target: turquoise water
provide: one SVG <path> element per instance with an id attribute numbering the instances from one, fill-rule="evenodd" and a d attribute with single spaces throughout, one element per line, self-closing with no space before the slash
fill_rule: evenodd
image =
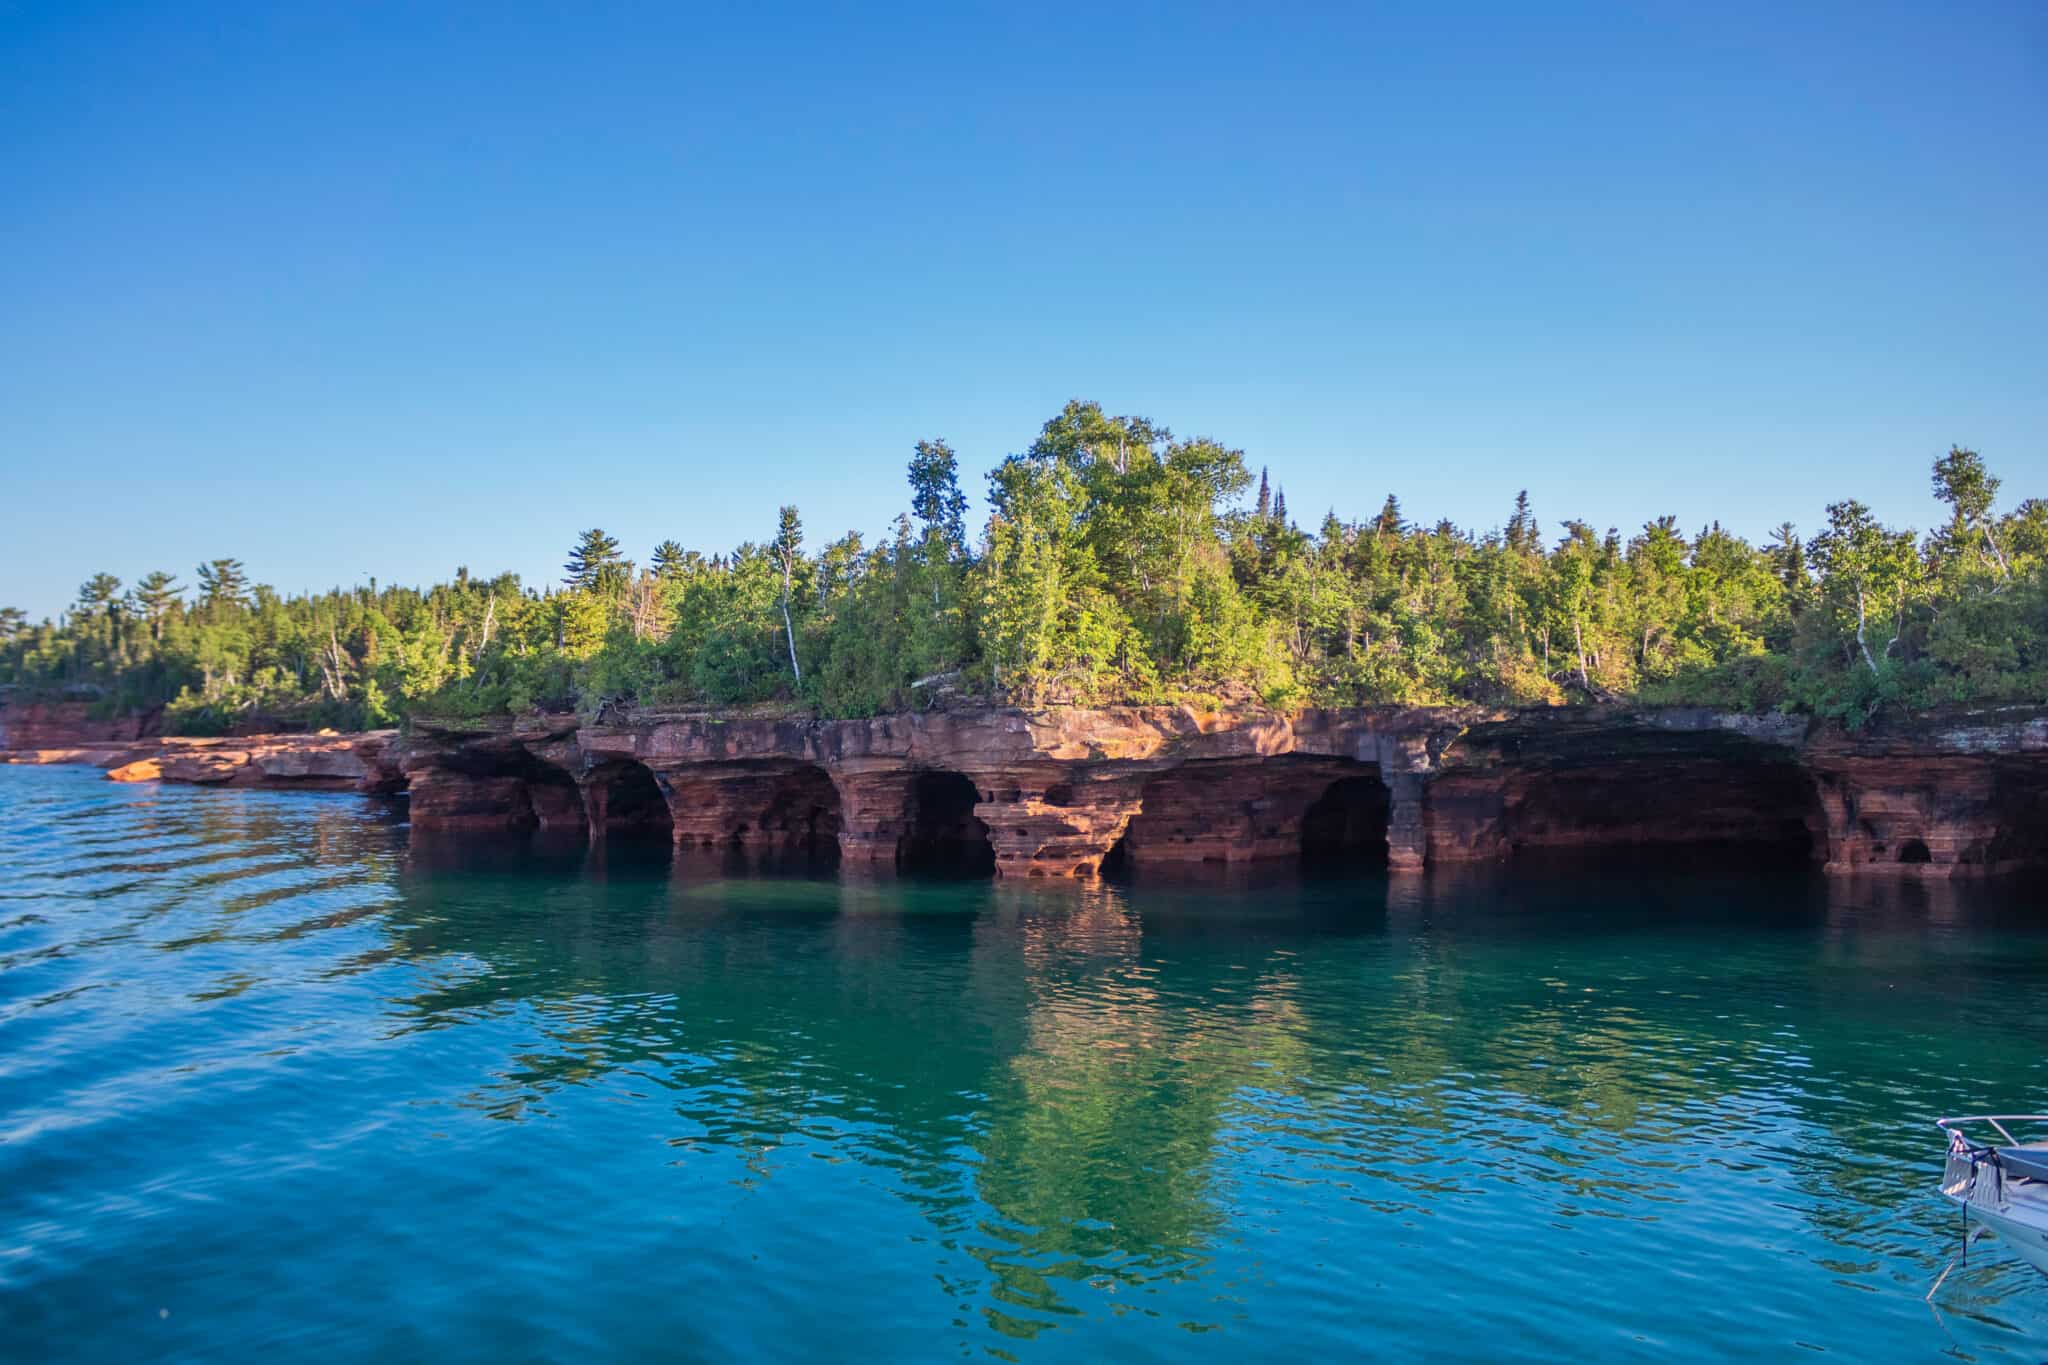
<path id="1" fill-rule="evenodd" d="M 1850 1360 L 2048 1359 L 2048 1280 L 1983 1242 L 1930 1310 L 1920 1298 L 1957 1243 L 1956 1215 L 1933 1196 L 1940 1111 L 2048 1109 L 2048 913 L 2016 891 L 1585 875 L 1132 889 L 717 877 L 623 848 L 606 856 L 469 843 L 410 850 L 399 812 L 360 798 L 118 786 L 87 770 L 0 769 L 0 1354 L 10 1359 L 762 1359 L 1239 1360 L 1248 1356 L 1714 1360 L 1811 1350 Z"/>

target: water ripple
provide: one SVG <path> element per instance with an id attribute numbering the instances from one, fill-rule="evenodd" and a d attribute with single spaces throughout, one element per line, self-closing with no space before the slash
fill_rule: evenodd
<path id="1" fill-rule="evenodd" d="M 1987 889 L 1465 882 L 1296 884 L 1218 891 L 704 878 L 628 850 L 473 845 L 408 851 L 400 818 L 363 798 L 119 786 L 78 770 L 0 769 L 0 1320 L 22 1358 L 793 1357 L 1065 1359 L 1329 1356 L 1712 1360 L 1818 1350 L 1851 1359 L 2041 1359 L 2048 1336 L 2048 1282 L 1984 1245 L 1929 1314 L 1919 1297 L 1956 1245 L 1954 1214 L 1932 1196 L 1934 1112 L 2037 1106 L 2048 1087 L 2048 935 L 2032 903 Z"/>

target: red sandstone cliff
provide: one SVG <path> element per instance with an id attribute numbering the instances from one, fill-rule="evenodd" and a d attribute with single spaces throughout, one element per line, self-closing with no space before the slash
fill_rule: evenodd
<path id="1" fill-rule="evenodd" d="M 13 760 L 95 762 L 119 779 L 410 793 L 414 828 L 661 832 L 684 848 L 835 857 L 854 863 L 988 867 L 1007 875 L 1089 875 L 1113 861 L 1148 868 L 1313 859 L 1385 865 L 1397 871 L 1562 850 L 1713 848 L 1739 859 L 1807 860 L 1839 873 L 1941 876 L 2048 866 L 2048 709 L 2011 708 L 1920 717 L 1854 735 L 1791 717 L 1748 717 L 1695 709 L 1578 708 L 1509 713 L 1469 709 L 1398 708 L 1218 715 L 1177 708 L 974 710 L 844 721 L 769 720 L 652 712 L 591 726 L 563 716 L 488 723 L 417 722 L 409 733 L 146 740 L 17 753 Z"/>
<path id="2" fill-rule="evenodd" d="M 1699 710 L 1564 709 L 1516 713 L 1420 708 L 1213 716 L 1171 708 L 995 709 L 829 723 L 650 714 L 599 727 L 549 719 L 485 727 L 417 727 L 404 752 L 416 827 L 666 829 L 681 846 L 773 852 L 834 850 L 848 860 L 883 863 L 984 842 L 998 871 L 1014 875 L 1090 874 L 1112 859 L 1151 866 L 1330 857 L 1382 862 L 1398 871 L 1547 850 L 1721 848 L 1740 858 L 1808 859 L 1834 871 L 1929 875 L 2009 870 L 2048 863 L 2048 714 L 2016 708 L 1934 718 L 1853 736 L 1792 717 L 1746 717 Z"/>
<path id="3" fill-rule="evenodd" d="M 352 734 L 299 734 L 214 738 L 164 738 L 14 749 L 0 754 L 0 761 L 23 764 L 86 764 L 107 769 L 110 779 L 123 782 L 156 781 L 285 789 L 384 792 L 403 790 L 405 774 L 397 764 L 396 729 Z"/>
<path id="4" fill-rule="evenodd" d="M 84 702 L 33 702 L 0 704 L 0 751 L 43 750 L 94 748 L 133 743 L 158 733 L 161 709 L 106 718 L 94 718 L 91 704 Z"/>

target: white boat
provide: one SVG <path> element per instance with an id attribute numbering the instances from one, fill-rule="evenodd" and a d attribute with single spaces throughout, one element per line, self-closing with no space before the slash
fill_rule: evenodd
<path id="1" fill-rule="evenodd" d="M 1938 1124 L 1948 1135 L 1948 1152 L 1942 1187 L 1944 1197 L 1963 1207 L 1966 1221 L 1988 1228 L 2043 1274 L 2048 1274 L 2048 1115 L 1983 1115 L 1939 1119 Z"/>

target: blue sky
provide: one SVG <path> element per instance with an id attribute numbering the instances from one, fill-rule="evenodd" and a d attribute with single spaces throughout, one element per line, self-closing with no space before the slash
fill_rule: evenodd
<path id="1" fill-rule="evenodd" d="M 1526 485 L 1548 532 L 1566 515 L 1629 529 L 1664 511 L 1757 534 L 1853 494 L 1899 524 L 1928 525 L 1927 463 L 1952 440 L 1979 447 L 2017 498 L 2048 493 L 2048 15 L 2039 4 L 1086 6 L 110 5 L 0 3 L 0 455 L 8 506 L 0 601 L 54 613 L 96 569 L 127 578 L 228 553 L 283 590 L 510 570 L 551 578 L 577 530 L 601 524 L 640 558 L 663 536 L 710 549 L 771 534 L 778 503 L 798 502 L 815 543 L 854 526 L 876 534 L 904 503 L 902 467 L 919 436 L 949 438 L 980 493 L 982 473 L 1074 395 L 1237 445 L 1284 486 L 1297 519 L 1370 514 L 1391 489 L 1411 516 L 1496 527 Z"/>

